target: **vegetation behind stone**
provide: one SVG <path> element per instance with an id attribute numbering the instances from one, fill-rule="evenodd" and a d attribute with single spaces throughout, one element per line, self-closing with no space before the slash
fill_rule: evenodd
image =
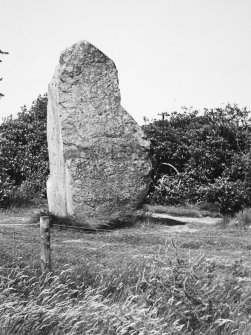
<path id="1" fill-rule="evenodd" d="M 42 196 L 46 196 L 46 180 L 49 172 L 48 165 L 48 156 L 46 136 L 46 122 L 47 100 L 47 95 L 37 97 L 29 110 L 24 105 L 15 119 L 11 116 L 5 118 L 0 126 L 0 207 L 7 207 L 27 204 L 34 200 L 34 195 Z"/>
<path id="2" fill-rule="evenodd" d="M 251 137 L 250 112 L 245 108 L 241 109 L 236 105 L 228 105 L 223 108 L 211 109 L 205 109 L 203 114 L 193 110 L 185 109 L 183 113 L 174 112 L 169 115 L 163 114 L 162 120 L 155 120 L 142 127 L 151 141 L 151 148 L 153 167 L 150 190 L 147 199 L 147 203 L 162 205 L 174 205 L 195 204 L 206 210 L 211 207 L 225 215 L 232 215 L 240 210 L 251 206 L 251 168 L 250 149 Z M 34 200 L 34 195 L 46 196 L 46 182 L 48 175 L 48 158 L 46 136 L 46 121 L 47 95 L 38 97 L 29 110 L 24 106 L 16 119 L 10 116 L 4 120 L 0 126 L 0 161 L 0 207 L 6 207 L 24 204 Z"/>
<path id="3" fill-rule="evenodd" d="M 201 208 L 212 205 L 223 214 L 232 214 L 245 207 L 250 207 L 251 203 L 251 170 L 250 149 L 251 135 L 250 112 L 245 108 L 241 109 L 236 105 L 228 105 L 224 108 L 206 109 L 202 114 L 195 110 L 189 110 L 185 109 L 183 113 L 172 112 L 170 116 L 163 114 L 162 120 L 156 120 L 143 127 L 146 133 L 151 140 L 153 167 L 151 188 L 148 197 L 148 202 L 165 205 L 198 204 Z"/>

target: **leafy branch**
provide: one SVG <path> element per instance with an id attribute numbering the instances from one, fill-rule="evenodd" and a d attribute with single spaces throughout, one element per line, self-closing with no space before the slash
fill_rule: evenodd
<path id="1" fill-rule="evenodd" d="M 10 53 L 3 51 L 2 51 L 0 48 L 0 54 L 6 55 Z M 4 96 L 5 95 L 0 92 L 0 98 Z M 1 82 L 3 78 L 0 78 L 0 80 Z M 2 62 L 1 58 L 0 61 L 1 62 Z"/>

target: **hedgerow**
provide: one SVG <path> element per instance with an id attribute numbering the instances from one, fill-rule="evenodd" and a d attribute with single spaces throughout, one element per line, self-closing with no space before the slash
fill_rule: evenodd
<path id="1" fill-rule="evenodd" d="M 244 207 L 251 207 L 251 164 L 250 153 L 251 133 L 250 112 L 245 108 L 241 109 L 236 105 L 228 105 L 224 108 L 205 109 L 203 115 L 197 111 L 185 109 L 183 113 L 175 112 L 151 123 L 143 127 L 151 142 L 151 147 L 153 163 L 152 179 L 148 201 L 153 203 L 173 205 L 188 203 L 196 204 L 208 202 L 216 205 L 219 211 L 224 214 L 232 214 Z"/>

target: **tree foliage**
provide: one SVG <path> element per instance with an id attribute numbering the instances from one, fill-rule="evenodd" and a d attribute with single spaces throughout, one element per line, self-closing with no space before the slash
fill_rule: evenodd
<path id="1" fill-rule="evenodd" d="M 19 201 L 24 200 L 29 197 L 38 192 L 41 194 L 45 192 L 45 184 L 48 173 L 48 155 L 46 139 L 46 123 L 47 101 L 47 95 L 40 96 L 32 104 L 30 110 L 23 106 L 15 119 L 11 116 L 7 117 L 0 126 L 0 205 L 5 206 Z"/>
<path id="2" fill-rule="evenodd" d="M 250 197 L 251 178 L 250 163 L 251 125 L 247 108 L 241 109 L 236 105 L 228 104 L 225 108 L 205 109 L 202 115 L 198 111 L 185 109 L 183 113 L 174 112 L 161 120 L 156 120 L 143 127 L 151 141 L 151 146 L 153 161 L 152 183 L 150 189 L 149 200 L 155 202 L 166 204 L 197 203 L 207 202 L 212 203 L 223 213 L 231 213 L 237 211 L 243 206 L 251 206 Z M 165 163 L 173 165 L 178 171 L 177 173 Z"/>
<path id="3" fill-rule="evenodd" d="M 7 52 L 3 52 L 5 51 L 0 50 L 0 55 L 2 54 L 5 55 L 9 53 Z M 4 94 L 0 92 L 0 98 L 4 96 Z M 0 80 L 1 82 L 3 78 L 0 78 Z M 1 63 L 3 61 L 1 60 L 0 60 Z"/>

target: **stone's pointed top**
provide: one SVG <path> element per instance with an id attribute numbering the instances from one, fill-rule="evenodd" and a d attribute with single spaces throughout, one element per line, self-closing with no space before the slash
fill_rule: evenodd
<path id="1" fill-rule="evenodd" d="M 86 40 L 80 40 L 80 41 L 75 44 L 79 44 L 77 45 L 85 44 L 91 44 Z"/>
<path id="2" fill-rule="evenodd" d="M 81 40 L 75 43 L 71 46 L 62 51 L 60 55 L 60 65 L 62 65 L 66 63 L 70 58 L 70 57 L 72 54 L 80 49 L 84 50 L 87 46 L 92 46 L 92 44 L 85 40 Z"/>
<path id="3" fill-rule="evenodd" d="M 88 45 L 92 45 L 92 44 L 85 40 L 81 40 L 77 42 L 67 49 L 75 50 L 73 49 L 78 49 L 82 47 L 84 47 Z"/>
<path id="4" fill-rule="evenodd" d="M 68 47 L 63 51 L 60 53 L 62 54 L 68 50 L 73 50 L 79 47 L 82 47 L 87 45 L 91 45 L 92 44 L 85 40 L 81 40 Z"/>

